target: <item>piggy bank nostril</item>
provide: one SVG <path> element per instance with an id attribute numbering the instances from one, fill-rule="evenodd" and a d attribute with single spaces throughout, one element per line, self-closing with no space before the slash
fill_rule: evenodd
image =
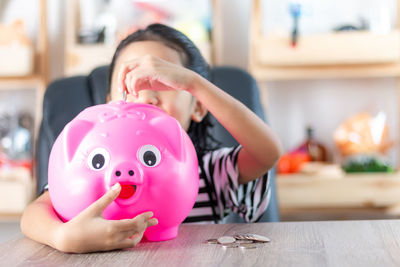
<path id="1" fill-rule="evenodd" d="M 117 171 L 116 170 L 115 175 L 119 177 L 121 174 L 121 172 L 119 171 Z"/>
<path id="2" fill-rule="evenodd" d="M 133 176 L 134 175 L 134 171 L 130 170 L 129 173 L 130 176 Z"/>

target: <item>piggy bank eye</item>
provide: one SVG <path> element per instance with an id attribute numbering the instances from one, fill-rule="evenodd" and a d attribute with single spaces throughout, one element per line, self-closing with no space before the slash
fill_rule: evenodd
<path id="1" fill-rule="evenodd" d="M 88 160 L 88 164 L 91 169 L 97 171 L 101 170 L 106 166 L 108 165 L 110 158 L 108 151 L 103 148 L 95 148 L 89 155 Z"/>
<path id="2" fill-rule="evenodd" d="M 138 153 L 139 160 L 140 160 L 142 164 L 149 167 L 153 167 L 157 166 L 160 162 L 161 158 L 161 154 L 160 152 L 155 146 L 151 145 L 143 145 L 145 146 L 141 147 Z"/>

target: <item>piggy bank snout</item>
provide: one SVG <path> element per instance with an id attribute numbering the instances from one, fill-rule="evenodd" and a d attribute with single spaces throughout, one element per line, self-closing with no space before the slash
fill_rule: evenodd
<path id="1" fill-rule="evenodd" d="M 142 176 L 141 172 L 135 165 L 130 162 L 124 162 L 115 166 L 111 171 L 110 175 L 111 177 L 110 182 L 110 186 L 111 186 L 117 182 L 122 184 L 129 183 L 133 183 L 138 185 L 142 184 Z"/>

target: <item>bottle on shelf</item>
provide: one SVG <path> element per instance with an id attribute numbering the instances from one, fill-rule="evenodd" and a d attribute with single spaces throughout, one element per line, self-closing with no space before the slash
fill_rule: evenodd
<path id="1" fill-rule="evenodd" d="M 314 130 L 311 126 L 307 126 L 306 131 L 306 140 L 295 150 L 298 151 L 304 152 L 308 154 L 309 154 L 311 161 L 318 161 L 323 162 L 327 161 L 327 152 L 325 147 L 320 142 L 315 139 L 314 134 Z"/>

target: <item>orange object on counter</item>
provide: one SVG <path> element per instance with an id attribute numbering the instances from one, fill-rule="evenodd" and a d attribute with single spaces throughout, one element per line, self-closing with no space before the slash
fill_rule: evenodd
<path id="1" fill-rule="evenodd" d="M 294 153 L 284 154 L 279 160 L 277 164 L 277 172 L 281 174 L 295 173 L 299 172 L 302 166 L 306 163 L 311 161 L 311 158 L 309 154 L 300 152 L 298 153 Z"/>

